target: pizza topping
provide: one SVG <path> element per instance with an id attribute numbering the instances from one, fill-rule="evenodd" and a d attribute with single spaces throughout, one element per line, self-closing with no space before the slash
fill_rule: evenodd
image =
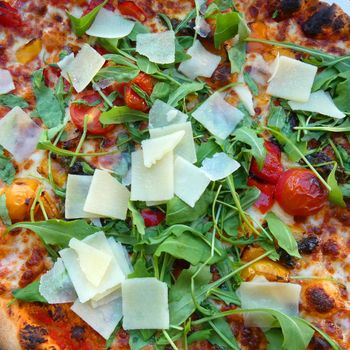
<path id="1" fill-rule="evenodd" d="M 288 103 L 292 110 L 297 110 L 318 113 L 323 115 L 332 117 L 337 119 L 341 119 L 347 116 L 337 108 L 329 94 L 321 90 L 316 92 L 312 93 L 308 101 L 304 103 L 289 101 Z"/>
<path id="2" fill-rule="evenodd" d="M 178 70 L 185 75 L 191 79 L 194 79 L 199 76 L 207 77 L 211 77 L 215 70 L 218 66 L 221 60 L 221 57 L 213 54 L 206 50 L 199 40 L 196 40 L 191 48 L 187 49 L 187 54 L 191 56 L 191 58 L 185 61 L 180 64 Z"/>
<path id="3" fill-rule="evenodd" d="M 298 168 L 288 170 L 281 175 L 276 186 L 276 200 L 280 205 L 288 214 L 296 216 L 307 216 L 315 213 L 321 210 L 326 203 L 328 195 L 327 191 L 316 177 L 310 170 Z"/>
<path id="4" fill-rule="evenodd" d="M 235 128 L 244 116 L 242 112 L 225 101 L 223 94 L 217 92 L 211 96 L 197 109 L 191 115 L 204 126 L 215 136 L 221 139 L 225 139 L 233 132 Z"/>
<path id="5" fill-rule="evenodd" d="M 125 37 L 130 34 L 134 26 L 134 22 L 125 19 L 121 16 L 116 13 L 106 10 L 102 8 L 97 15 L 94 21 L 86 33 L 91 36 L 103 38 L 121 38 Z"/>
<path id="6" fill-rule="evenodd" d="M 160 281 L 154 278 L 133 278 L 125 281 L 122 286 L 122 298 L 123 320 L 123 327 L 125 330 L 140 329 L 169 329 L 168 289 L 166 283 Z"/>
<path id="7" fill-rule="evenodd" d="M 146 19 L 146 15 L 142 9 L 132 1 L 125 1 L 121 3 L 118 3 L 118 9 L 122 15 L 138 20 L 143 23 Z"/>
<path id="8" fill-rule="evenodd" d="M 0 26 L 2 26 L 6 28 L 17 28 L 21 26 L 22 24 L 22 20 L 20 15 L 17 10 L 5 1 L 0 1 Z"/>
<path id="9" fill-rule="evenodd" d="M 0 120 L 0 145 L 10 152 L 16 161 L 21 162 L 27 159 L 35 150 L 38 142 L 43 130 L 19 107 L 15 107 Z"/>
<path id="10" fill-rule="evenodd" d="M 282 98 L 297 102 L 304 103 L 308 101 L 311 94 L 311 90 L 317 71 L 317 67 L 285 56 L 278 56 L 274 64 L 274 71 L 271 76 L 267 91 L 267 93 L 273 96 Z"/>
<path id="11" fill-rule="evenodd" d="M 136 37 L 136 51 L 140 54 L 147 57 L 151 62 L 162 64 L 169 64 L 175 62 L 175 34 L 172 30 L 158 33 L 148 33 L 138 34 Z"/>
<path id="12" fill-rule="evenodd" d="M 141 216 L 143 217 L 145 226 L 148 227 L 158 226 L 165 218 L 165 214 L 159 210 L 147 209 L 148 208 L 141 210 Z"/>
<path id="13" fill-rule="evenodd" d="M 2 69 L 0 69 L 0 95 L 3 94 L 5 94 L 15 89 L 15 86 L 10 71 Z"/>
<path id="14" fill-rule="evenodd" d="M 251 116 L 253 116 L 257 113 L 255 113 L 253 98 L 252 94 L 248 86 L 244 84 L 243 79 L 241 78 L 238 85 L 233 88 L 235 92 L 239 97 L 245 107 L 248 111 Z"/>
<path id="15" fill-rule="evenodd" d="M 89 84 L 94 77 L 102 67 L 105 63 L 105 59 L 95 50 L 88 44 L 84 44 L 74 59 L 63 71 L 69 78 L 73 85 L 73 86 L 78 93 L 83 91 Z"/>

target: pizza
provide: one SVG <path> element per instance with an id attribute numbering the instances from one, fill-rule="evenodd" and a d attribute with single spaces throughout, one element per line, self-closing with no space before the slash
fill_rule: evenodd
<path id="1" fill-rule="evenodd" d="M 184 349 L 303 350 L 350 349 L 350 210 L 350 55 L 350 7 L 348 1 L 288 0 L 198 0 L 192 1 L 56 0 L 0 1 L 0 350 L 119 350 Z"/>

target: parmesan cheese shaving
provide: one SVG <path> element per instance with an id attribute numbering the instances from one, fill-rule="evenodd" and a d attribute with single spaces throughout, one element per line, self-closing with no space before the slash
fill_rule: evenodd
<path id="1" fill-rule="evenodd" d="M 317 67 L 285 56 L 278 56 L 273 64 L 274 69 L 268 86 L 267 93 L 273 96 L 297 102 L 306 102 L 310 99 L 311 90 L 317 71 Z"/>
<path id="2" fill-rule="evenodd" d="M 88 35 L 101 38 L 117 39 L 125 37 L 130 34 L 135 24 L 135 22 L 128 20 L 124 18 L 118 14 L 107 10 L 102 8 L 97 15 L 94 21 L 90 27 L 86 32 Z"/>
<path id="3" fill-rule="evenodd" d="M 237 94 L 244 106 L 252 117 L 253 116 L 255 115 L 253 96 L 249 88 L 244 82 L 243 77 L 240 77 L 239 82 L 241 83 L 239 84 L 233 88 L 236 94 Z"/>
<path id="4" fill-rule="evenodd" d="M 120 321 L 122 317 L 122 303 L 120 297 L 108 303 L 95 308 L 94 309 L 90 303 L 82 303 L 77 299 L 73 305 L 72 304 L 71 310 L 75 313 L 89 325 L 98 333 L 105 339 L 108 339 Z"/>
<path id="5" fill-rule="evenodd" d="M 0 69 L 0 94 L 5 94 L 15 89 L 15 86 L 12 77 L 11 73 L 8 70 Z"/>
<path id="6" fill-rule="evenodd" d="M 122 288 L 123 327 L 125 330 L 142 329 L 169 329 L 169 324 L 168 293 L 168 288 L 166 283 L 160 281 L 155 278 L 135 278 L 124 281 Z"/>
<path id="7" fill-rule="evenodd" d="M 195 163 L 197 160 L 195 145 L 193 137 L 192 124 L 191 122 L 187 122 L 183 123 L 178 123 L 170 125 L 163 127 L 151 129 L 149 130 L 151 138 L 155 138 L 168 135 L 180 131 L 184 131 L 185 133 L 183 137 L 175 148 L 174 150 L 175 154 L 180 156 L 192 163 Z"/>
<path id="8" fill-rule="evenodd" d="M 71 53 L 63 58 L 63 59 L 58 62 L 57 63 L 57 64 L 61 70 L 61 74 L 65 79 L 69 80 L 67 73 L 67 67 L 73 62 L 74 58 L 74 53 Z"/>
<path id="9" fill-rule="evenodd" d="M 197 109 L 192 113 L 192 116 L 205 127 L 215 136 L 223 140 L 227 138 L 234 130 L 240 121 L 243 119 L 244 115 L 241 111 L 228 103 L 224 99 L 224 94 L 216 92 L 211 96 Z"/>
<path id="10" fill-rule="evenodd" d="M 174 194 L 174 173 L 173 152 L 167 153 L 157 164 L 150 168 L 144 166 L 143 151 L 137 151 L 132 153 L 131 176 L 131 200 L 140 201 L 166 201 L 172 198 Z"/>
<path id="11" fill-rule="evenodd" d="M 130 193 L 126 187 L 118 182 L 109 172 L 96 169 L 93 176 L 87 197 L 83 209 L 84 211 L 98 216 L 102 216 L 125 220 L 126 217 L 128 204 Z"/>
<path id="12" fill-rule="evenodd" d="M 143 156 L 144 160 L 144 165 L 148 168 L 152 167 L 156 162 L 160 160 L 168 153 L 174 150 L 174 149 L 179 143 L 182 139 L 185 134 L 185 131 L 181 130 L 164 136 L 149 139 L 142 141 Z"/>
<path id="13" fill-rule="evenodd" d="M 187 52 L 191 57 L 190 59 L 185 61 L 181 63 L 178 69 L 179 71 L 191 79 L 194 79 L 199 76 L 206 77 L 210 78 L 221 61 L 221 57 L 213 54 L 206 50 L 202 45 L 199 40 L 196 40 L 191 48 L 189 48 Z"/>
<path id="14" fill-rule="evenodd" d="M 204 172 L 204 171 L 189 162 L 181 157 L 177 157 L 175 161 L 175 171 L 174 175 L 175 183 L 175 194 L 189 206 L 194 207 L 196 203 L 203 193 L 209 184 L 210 180 Z"/>
<path id="15" fill-rule="evenodd" d="M 347 116 L 343 112 L 339 110 L 333 101 L 329 93 L 321 90 L 311 94 L 309 99 L 306 103 L 302 103 L 290 101 L 288 103 L 292 110 L 295 110 L 312 112 L 339 119 L 345 118 Z"/>
<path id="16" fill-rule="evenodd" d="M 40 294 L 46 299 L 49 304 L 56 304 L 74 302 L 77 297 L 75 290 L 71 281 L 64 266 L 62 259 L 58 258 L 51 270 L 42 275 L 40 279 L 39 290 Z"/>
<path id="17" fill-rule="evenodd" d="M 15 107 L 0 120 L 0 145 L 10 152 L 15 160 L 18 162 L 22 162 L 27 159 L 36 149 L 36 147 L 42 133 L 43 129 L 36 124 L 20 107 Z"/>
<path id="18" fill-rule="evenodd" d="M 164 31 L 166 32 L 153 33 L 149 33 L 137 34 L 136 39 L 136 52 L 142 55 L 147 57 L 151 62 L 162 64 L 169 64 L 175 62 L 175 35 L 174 31 Z"/>
<path id="19" fill-rule="evenodd" d="M 71 81 L 75 90 L 79 93 L 85 89 L 100 69 L 101 69 L 105 62 L 105 59 L 94 49 L 88 44 L 84 44 L 81 49 L 76 56 L 62 71 L 63 76 L 67 76 Z"/>

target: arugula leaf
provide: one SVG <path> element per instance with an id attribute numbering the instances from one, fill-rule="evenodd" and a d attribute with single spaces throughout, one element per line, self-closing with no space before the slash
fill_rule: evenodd
<path id="1" fill-rule="evenodd" d="M 131 122 L 141 121 L 148 120 L 148 116 L 147 114 L 137 110 L 132 109 L 126 106 L 114 106 L 113 108 L 108 111 L 102 113 L 100 117 L 100 122 L 107 125 L 114 124 L 121 124 Z"/>
<path id="2" fill-rule="evenodd" d="M 345 208 L 346 204 L 343 198 L 343 194 L 340 187 L 337 182 L 336 177 L 337 164 L 335 162 L 335 164 L 332 170 L 327 179 L 327 182 L 331 189 L 329 193 L 329 200 L 333 203 L 341 207 Z"/>
<path id="3" fill-rule="evenodd" d="M 94 9 L 84 16 L 78 18 L 74 16 L 68 12 L 66 12 L 70 20 L 72 29 L 75 34 L 79 37 L 83 35 L 89 28 L 93 22 L 101 8 L 104 7 L 108 0 L 103 1 L 100 5 L 99 5 L 94 8 Z"/>
<path id="4" fill-rule="evenodd" d="M 136 41 L 136 38 L 137 34 L 148 33 L 150 32 L 149 28 L 145 26 L 138 21 L 136 21 L 134 27 L 132 31 L 128 36 L 128 38 L 132 41 Z"/>
<path id="5" fill-rule="evenodd" d="M 63 221 L 65 220 L 52 219 L 52 220 L 32 222 L 19 222 L 12 225 L 8 227 L 8 231 L 11 231 L 15 229 L 20 228 L 28 229 L 34 232 L 42 239 L 45 244 L 52 245 L 56 245 L 62 248 L 67 247 L 71 238 L 76 238 L 80 240 L 84 239 L 84 238 L 101 230 L 101 228 L 89 225 L 85 220 Z"/>
<path id="6" fill-rule="evenodd" d="M 113 66 L 109 67 L 106 67 L 101 69 L 96 75 L 94 79 L 98 81 L 105 79 L 109 79 L 120 83 L 121 82 L 128 82 L 135 78 L 140 72 L 141 71 L 137 68 L 129 66 Z"/>
<path id="7" fill-rule="evenodd" d="M 118 53 L 119 51 L 118 46 L 119 40 L 115 38 L 115 39 L 102 38 L 98 38 L 97 41 L 101 46 L 109 52 L 114 53 Z"/>
<path id="8" fill-rule="evenodd" d="M 36 110 L 39 116 L 43 121 L 45 125 L 49 128 L 53 128 L 59 125 L 63 122 L 64 114 L 64 105 L 61 104 L 57 97 L 52 90 L 45 85 L 43 74 L 43 68 L 34 72 L 32 76 L 32 84 L 35 96 L 36 96 Z"/>
<path id="9" fill-rule="evenodd" d="M 223 43 L 227 40 L 232 38 L 238 34 L 238 26 L 240 22 L 241 18 L 237 12 L 231 12 L 227 13 L 218 13 L 216 16 L 216 27 L 214 35 L 214 44 L 217 49 Z"/>
<path id="10" fill-rule="evenodd" d="M 271 102 L 268 120 L 268 126 L 277 129 L 278 131 L 282 130 L 285 126 L 287 122 L 287 116 L 285 111 L 282 106 L 276 106 L 272 103 Z"/>
<path id="11" fill-rule="evenodd" d="M 265 160 L 266 154 L 266 150 L 264 146 L 264 139 L 260 137 L 258 137 L 256 131 L 252 129 L 250 129 L 246 127 L 241 127 L 234 132 L 235 139 L 248 145 L 251 147 L 251 152 L 253 156 L 256 160 L 260 169 L 262 168 Z"/>
<path id="12" fill-rule="evenodd" d="M 231 68 L 231 73 L 239 73 L 241 72 L 246 60 L 246 44 L 243 42 L 238 42 L 228 50 L 228 57 L 230 62 Z"/>
<path id="13" fill-rule="evenodd" d="M 151 101 L 154 102 L 158 99 L 164 101 L 165 103 L 168 99 L 170 94 L 170 91 L 171 89 L 169 84 L 164 82 L 158 82 L 154 87 L 152 93 L 150 97 Z"/>
<path id="14" fill-rule="evenodd" d="M 130 350 L 141 350 L 145 348 L 146 346 L 151 344 L 151 341 L 144 341 L 142 337 L 140 331 L 132 330 L 133 331 L 128 331 L 130 338 L 129 337 L 129 342 Z"/>
<path id="15" fill-rule="evenodd" d="M 130 60 L 132 59 L 127 58 L 124 56 L 120 54 L 105 54 L 103 57 L 107 60 L 116 63 L 117 65 L 121 65 L 128 66 L 133 68 L 137 68 L 137 66 Z"/>
<path id="16" fill-rule="evenodd" d="M 166 221 L 167 225 L 171 225 L 180 223 L 184 223 L 188 222 L 193 221 L 206 214 L 209 207 L 212 203 L 214 196 L 212 192 L 206 191 L 200 198 L 197 202 L 193 208 L 189 206 L 184 202 L 176 196 L 174 198 L 167 202 Z"/>
<path id="17" fill-rule="evenodd" d="M 10 158 L 9 158 L 4 155 L 4 151 L 2 147 L 0 145 L 0 179 L 7 184 L 11 184 L 13 181 L 16 174 L 16 170 Z"/>
<path id="18" fill-rule="evenodd" d="M 139 233 L 143 236 L 145 233 L 145 225 L 143 217 L 141 215 L 137 209 L 136 209 L 131 201 L 129 201 L 128 205 L 128 209 L 131 211 L 132 221 L 133 224 L 136 228 Z"/>
<path id="19" fill-rule="evenodd" d="M 195 92 L 202 90 L 204 87 L 204 83 L 194 82 L 190 83 L 185 83 L 180 86 L 173 92 L 170 95 L 167 103 L 175 108 L 179 102 L 180 101 L 188 95 Z"/>
<path id="20" fill-rule="evenodd" d="M 195 342 L 208 340 L 211 336 L 213 332 L 213 330 L 211 329 L 206 329 L 202 330 L 196 331 L 189 336 L 187 340 L 189 345 Z"/>
<path id="21" fill-rule="evenodd" d="M 243 72 L 243 74 L 244 80 L 247 85 L 251 91 L 254 96 L 258 96 L 259 94 L 259 90 L 257 85 L 251 76 L 248 72 Z"/>
<path id="22" fill-rule="evenodd" d="M 268 350 L 279 350 L 282 348 L 283 340 L 283 335 L 280 329 L 270 329 L 269 331 L 265 332 L 265 335 L 268 341 Z"/>
<path id="23" fill-rule="evenodd" d="M 4 192 L 0 197 L 0 217 L 3 223 L 7 226 L 11 225 L 12 224 L 11 219 L 9 215 L 6 203 L 6 195 Z"/>
<path id="24" fill-rule="evenodd" d="M 137 65 L 140 70 L 145 73 L 150 74 L 154 74 L 159 71 L 158 65 L 150 61 L 149 60 L 147 57 L 143 56 L 139 56 L 137 59 Z"/>
<path id="25" fill-rule="evenodd" d="M 234 336 L 232 329 L 228 323 L 225 318 L 220 318 L 212 321 L 209 321 L 209 323 L 214 330 L 216 334 L 212 336 L 209 340 L 211 344 L 219 346 L 220 348 L 224 348 L 228 345 L 230 349 L 235 350 L 240 350 L 240 347 L 237 342 L 235 337 Z"/>
<path id="26" fill-rule="evenodd" d="M 289 229 L 287 225 L 281 220 L 272 212 L 269 212 L 265 218 L 268 224 L 269 229 L 277 241 L 279 246 L 286 251 L 289 255 L 301 258 L 300 254 L 299 254 L 297 242 L 291 231 Z"/>
<path id="27" fill-rule="evenodd" d="M 27 285 L 26 287 L 14 290 L 12 293 L 16 300 L 22 300 L 28 302 L 36 302 L 47 303 L 47 300 L 41 295 L 39 291 L 39 287 L 40 281 L 38 280 Z"/>
<path id="28" fill-rule="evenodd" d="M 350 113 L 350 101 L 349 97 L 350 83 L 350 75 L 349 77 L 344 80 L 345 81 L 339 82 L 336 86 L 336 87 L 333 100 L 337 107 L 342 111 L 346 113 Z"/>
<path id="29" fill-rule="evenodd" d="M 0 95 L 0 105 L 6 106 L 10 108 L 13 108 L 17 106 L 23 108 L 28 108 L 29 106 L 28 102 L 21 97 L 13 94 L 2 94 L 4 95 Z"/>
<path id="30" fill-rule="evenodd" d="M 213 156 L 216 153 L 221 151 L 220 147 L 219 146 L 215 141 L 211 139 L 210 141 L 204 142 L 200 144 L 197 150 L 197 164 L 200 165 L 203 161 L 205 158 L 209 158 Z"/>
<path id="31" fill-rule="evenodd" d="M 141 257 L 136 261 L 136 262 L 133 267 L 134 267 L 134 271 L 130 274 L 128 275 L 128 279 L 133 278 L 148 277 L 152 277 L 152 276 L 148 271 L 145 258 Z"/>
<path id="32" fill-rule="evenodd" d="M 337 79 L 338 72 L 335 68 L 331 67 L 329 68 L 323 70 L 323 71 L 316 75 L 312 88 L 312 92 L 314 92 L 323 89 L 321 90 L 326 90 L 328 89 L 330 84 L 336 79 Z"/>

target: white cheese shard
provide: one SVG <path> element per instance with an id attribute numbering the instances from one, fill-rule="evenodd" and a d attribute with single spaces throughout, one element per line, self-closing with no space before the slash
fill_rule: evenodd
<path id="1" fill-rule="evenodd" d="M 160 100 L 156 100 L 153 105 L 149 112 L 149 128 L 155 128 L 164 127 L 173 124 L 184 123 L 188 120 L 188 116 L 175 108 Z"/>
<path id="2" fill-rule="evenodd" d="M 136 52 L 148 58 L 152 62 L 160 64 L 169 64 L 175 62 L 175 35 L 174 31 L 170 30 L 169 31 L 154 33 L 147 33 L 137 34 L 136 39 Z"/>
<path id="3" fill-rule="evenodd" d="M 175 169 L 174 173 L 175 187 L 175 194 L 189 206 L 194 207 L 196 203 L 203 193 L 209 184 L 210 180 L 207 176 L 204 171 L 189 162 L 181 157 L 177 157 L 175 161 Z"/>
<path id="4" fill-rule="evenodd" d="M 96 216 L 109 217 L 117 219 L 125 220 L 127 212 L 128 203 L 130 195 L 129 190 L 123 185 L 118 182 L 109 172 L 97 169 L 96 169 L 93 176 L 83 210 Z"/>
<path id="5" fill-rule="evenodd" d="M 191 48 L 187 49 L 187 53 L 192 57 L 185 61 L 180 64 L 178 70 L 186 76 L 191 79 L 195 79 L 199 76 L 206 77 L 210 78 L 221 61 L 221 57 L 213 54 L 206 50 L 200 42 L 199 40 L 196 40 Z"/>
<path id="6" fill-rule="evenodd" d="M 240 167 L 240 163 L 235 160 L 231 158 L 224 152 L 214 154 L 211 158 L 206 158 L 203 160 L 201 170 L 203 170 L 208 178 L 212 181 L 217 181 L 225 178 L 234 172 Z"/>
<path id="7" fill-rule="evenodd" d="M 131 200 L 136 201 L 167 201 L 174 197 L 174 169 L 173 152 L 170 152 L 163 157 L 157 164 L 150 168 L 144 167 L 143 152 L 139 150 L 140 151 L 133 152 L 131 158 Z"/>
<path id="8" fill-rule="evenodd" d="M 69 80 L 67 73 L 67 67 L 73 62 L 74 58 L 74 53 L 71 53 L 63 58 L 63 59 L 58 62 L 57 63 L 57 64 L 61 70 L 61 74 L 65 79 Z"/>
<path id="9" fill-rule="evenodd" d="M 12 77 L 11 73 L 8 70 L 0 69 L 0 95 L 3 94 L 5 94 L 15 89 L 15 86 Z"/>
<path id="10" fill-rule="evenodd" d="M 36 149 L 37 144 L 43 131 L 43 129 L 36 124 L 20 107 L 16 106 L 3 117 L 0 121 L 0 145 L 10 152 L 15 160 L 18 162 L 22 162 L 30 157 Z"/>
<path id="11" fill-rule="evenodd" d="M 241 111 L 230 104 L 224 100 L 224 94 L 216 92 L 211 96 L 197 109 L 191 115 L 206 128 L 210 132 L 215 136 L 223 140 L 227 138 L 234 130 L 240 121 L 243 119 L 244 115 Z"/>
<path id="12" fill-rule="evenodd" d="M 141 143 L 143 151 L 144 165 L 148 168 L 152 167 L 155 164 L 160 160 L 168 153 L 174 150 L 174 149 L 179 143 L 185 135 L 185 131 L 182 130 L 169 134 L 165 136 L 158 137 L 145 140 Z"/>
<path id="13" fill-rule="evenodd" d="M 274 66 L 274 70 L 268 86 L 267 93 L 273 96 L 297 102 L 306 102 L 310 99 L 311 90 L 317 71 L 317 67 L 285 56 L 278 56 L 273 64 Z"/>
<path id="14" fill-rule="evenodd" d="M 75 313 L 88 324 L 98 333 L 106 340 L 110 337 L 112 333 L 118 324 L 122 317 L 122 302 L 120 298 L 114 300 L 107 304 L 99 306 L 100 307 L 93 308 L 89 302 L 85 303 L 81 303 L 78 298 L 72 306 L 71 310 Z"/>
<path id="15" fill-rule="evenodd" d="M 247 110 L 251 116 L 253 116 L 257 113 L 255 113 L 254 105 L 253 96 L 249 88 L 244 82 L 244 80 L 242 76 L 239 80 L 240 84 L 239 84 L 233 88 L 233 89 L 240 99 L 244 106 Z"/>
<path id="16" fill-rule="evenodd" d="M 102 67 L 105 63 L 105 59 L 95 50 L 88 44 L 84 44 L 81 49 L 76 56 L 62 71 L 62 75 L 67 76 L 72 83 L 74 88 L 78 93 L 84 90 L 89 84 L 94 77 Z"/>
<path id="17" fill-rule="evenodd" d="M 51 270 L 42 275 L 40 279 L 39 290 L 40 294 L 46 299 L 49 304 L 56 304 L 73 302 L 76 300 L 77 296 L 73 285 L 64 266 L 62 259 L 58 258 Z"/>
<path id="18" fill-rule="evenodd" d="M 301 288 L 301 286 L 297 284 L 277 282 L 269 282 L 265 279 L 254 280 L 254 281 L 241 283 L 240 287 L 238 288 L 237 293 L 241 300 L 241 305 L 242 309 L 270 308 L 281 312 L 290 316 L 297 316 L 299 312 L 299 303 Z M 273 316 L 263 313 L 245 313 L 244 316 L 245 326 L 250 327 L 259 327 L 265 330 L 270 329 L 274 321 Z"/>
<path id="19" fill-rule="evenodd" d="M 80 266 L 78 255 L 72 248 L 67 248 L 60 251 L 59 253 L 61 257 L 81 303 L 84 303 L 89 300 L 108 291 L 112 292 L 119 288 L 126 277 L 114 256 L 113 250 L 103 232 L 98 232 L 89 236 L 82 241 L 87 244 L 88 244 L 92 247 L 99 250 L 104 253 L 112 256 L 111 262 L 99 285 L 100 286 L 94 286 L 86 277 Z M 106 294 L 102 295 L 106 297 Z"/>
<path id="20" fill-rule="evenodd" d="M 113 252 L 113 254 L 125 276 L 127 276 L 131 273 L 133 272 L 133 267 L 131 263 L 130 258 L 125 248 L 121 243 L 117 242 L 111 237 L 108 240 L 110 246 Z"/>
<path id="21" fill-rule="evenodd" d="M 90 218 L 95 218 L 99 215 L 94 215 L 86 212 L 83 210 L 85 202 L 92 180 L 92 176 L 78 175 L 68 174 L 67 182 L 66 187 L 65 210 L 65 219 Z"/>
<path id="22" fill-rule="evenodd" d="M 105 305 L 116 299 L 121 298 L 122 293 L 121 290 L 121 285 L 119 288 L 112 292 L 111 292 L 105 296 L 101 298 L 94 298 L 89 301 L 89 302 L 93 308 L 97 308 L 103 305 Z"/>
<path id="23" fill-rule="evenodd" d="M 204 38 L 206 38 L 211 31 L 211 28 L 209 24 L 204 18 L 203 16 L 197 16 L 195 20 L 195 25 L 194 29 L 198 34 L 200 36 Z"/>
<path id="24" fill-rule="evenodd" d="M 86 32 L 88 35 L 101 38 L 117 39 L 125 37 L 130 34 L 135 24 L 135 22 L 128 20 L 124 18 L 120 15 L 111 11 L 102 8 L 97 15 L 95 19 L 90 27 Z"/>
<path id="25" fill-rule="evenodd" d="M 71 248 L 77 253 L 80 267 L 88 281 L 92 283 L 96 287 L 100 285 L 101 281 L 105 274 L 112 260 L 112 256 L 89 245 L 85 243 L 74 238 L 70 239 L 69 247 Z"/>
<path id="26" fill-rule="evenodd" d="M 290 101 L 288 103 L 292 110 L 295 110 L 312 112 L 339 119 L 345 118 L 347 116 L 343 112 L 339 110 L 333 101 L 329 93 L 321 90 L 311 94 L 309 99 L 306 103 L 302 103 Z"/>
<path id="27" fill-rule="evenodd" d="M 158 280 L 155 278 L 135 278 L 131 279 L 125 280 L 122 286 L 122 299 L 123 321 L 123 328 L 126 330 L 141 329 L 169 329 L 168 289 L 167 284 Z"/>
<path id="28" fill-rule="evenodd" d="M 149 130 L 151 138 L 156 138 L 168 135 L 178 131 L 184 131 L 185 133 L 182 139 L 179 143 L 174 150 L 175 154 L 180 156 L 192 163 L 194 163 L 197 161 L 196 150 L 194 141 L 193 137 L 192 124 L 191 122 L 187 122 L 183 123 L 177 123 L 162 127 L 150 129 Z"/>

